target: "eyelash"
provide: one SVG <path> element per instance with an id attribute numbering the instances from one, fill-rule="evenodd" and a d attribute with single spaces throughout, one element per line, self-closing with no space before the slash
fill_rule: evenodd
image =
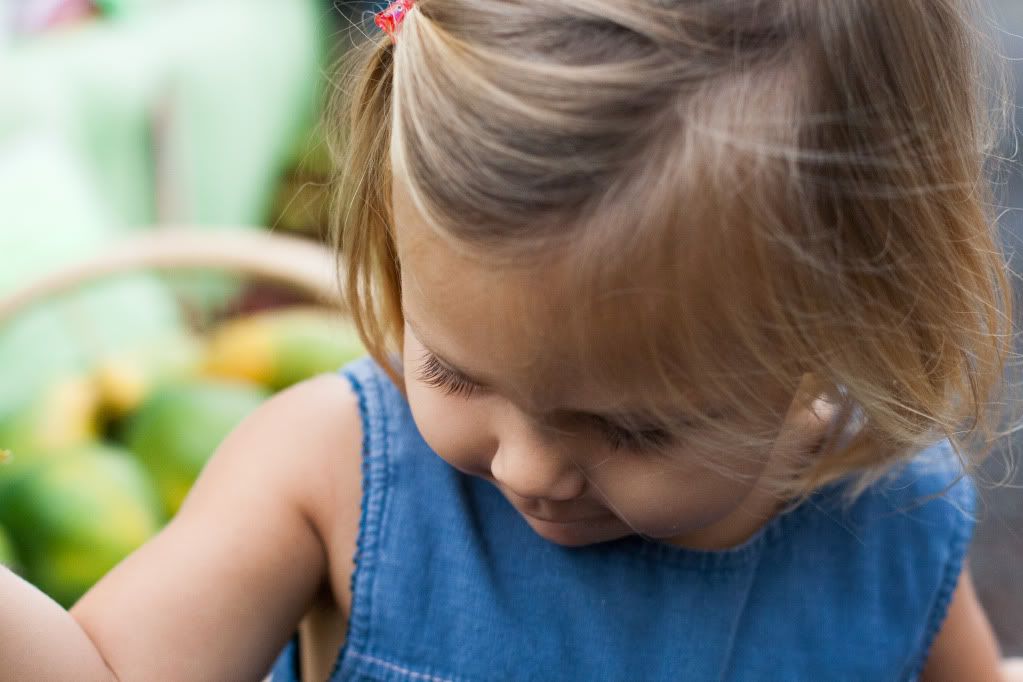
<path id="1" fill-rule="evenodd" d="M 671 445 L 674 441 L 673 435 L 663 429 L 651 429 L 640 431 L 632 431 L 621 428 L 598 417 L 591 420 L 603 434 L 605 440 L 613 450 L 652 451 L 661 450 Z M 446 395 L 468 398 L 474 396 L 480 388 L 477 384 L 471 382 L 453 373 L 441 364 L 432 353 L 426 352 L 421 356 L 421 364 L 417 372 L 417 378 L 428 386 L 443 390 Z"/>
<path id="2" fill-rule="evenodd" d="M 418 379 L 429 386 L 443 390 L 446 395 L 457 395 L 468 398 L 474 395 L 480 387 L 476 384 L 472 383 L 453 373 L 441 364 L 432 353 L 426 352 L 421 356 L 421 364 L 417 374 Z"/>
<path id="3" fill-rule="evenodd" d="M 659 429 L 650 429 L 636 432 L 623 429 L 600 419 L 595 419 L 597 426 L 603 433 L 606 441 L 614 451 L 625 449 L 638 452 L 663 450 L 674 443 L 674 437 L 666 431 Z"/>

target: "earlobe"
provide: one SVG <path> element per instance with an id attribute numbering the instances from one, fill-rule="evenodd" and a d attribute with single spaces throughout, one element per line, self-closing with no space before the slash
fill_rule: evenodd
<path id="1" fill-rule="evenodd" d="M 836 421 L 837 411 L 835 405 L 825 399 L 824 395 L 820 390 L 820 385 L 813 375 L 808 373 L 803 375 L 794 397 L 789 406 L 775 449 L 776 454 L 793 460 L 794 465 L 813 457 L 826 447 Z"/>

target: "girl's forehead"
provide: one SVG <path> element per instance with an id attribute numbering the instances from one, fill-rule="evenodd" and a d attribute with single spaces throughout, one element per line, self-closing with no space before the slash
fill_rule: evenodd
<path id="1" fill-rule="evenodd" d="M 631 258 L 621 252 L 605 252 L 608 266 L 580 259 L 570 246 L 530 263 L 495 266 L 476 253 L 455 247 L 423 221 L 396 182 L 394 197 L 394 235 L 400 264 L 402 305 L 416 337 L 429 349 L 472 378 L 489 378 L 527 404 L 545 405 L 578 401 L 616 403 L 718 405 L 732 400 L 703 379 L 707 374 L 742 373 L 748 357 L 737 354 L 721 312 L 739 298 L 717 291 L 714 278 L 681 266 L 673 256 L 656 253 L 645 260 Z"/>
<path id="2" fill-rule="evenodd" d="M 664 403 L 668 398 L 656 396 L 650 363 L 644 361 L 652 350 L 643 348 L 630 317 L 635 318 L 643 307 L 653 308 L 642 293 L 599 296 L 577 290 L 555 260 L 535 267 L 491 268 L 484 263 L 455 253 L 443 240 L 400 227 L 397 245 L 401 266 L 401 296 L 405 320 L 417 340 L 445 364 L 467 378 L 498 390 L 539 414 L 552 411 L 619 412 L 631 405 Z"/>

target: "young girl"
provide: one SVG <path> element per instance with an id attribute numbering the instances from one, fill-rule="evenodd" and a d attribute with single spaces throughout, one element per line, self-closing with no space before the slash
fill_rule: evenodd
<path id="1" fill-rule="evenodd" d="M 345 90 L 337 239 L 346 296 L 372 356 L 276 396 L 235 431 L 212 458 L 174 522 L 95 586 L 68 614 L 10 573 L 0 576 L 0 679 L 246 680 L 274 671 L 275 679 L 392 680 L 994 680 L 1000 676 L 996 646 L 963 564 L 977 508 L 975 490 L 965 474 L 990 443 L 1010 332 L 1010 291 L 993 233 L 982 164 L 993 140 L 973 7 L 964 0 L 403 0 L 384 11 Z M 314 602 L 298 641 L 287 642 Z"/>

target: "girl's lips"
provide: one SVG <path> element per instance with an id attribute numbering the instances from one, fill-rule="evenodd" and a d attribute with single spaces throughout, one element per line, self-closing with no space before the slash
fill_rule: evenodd
<path id="1" fill-rule="evenodd" d="M 549 519 L 522 512 L 525 515 L 535 520 L 556 525 L 568 525 L 592 522 L 605 519 L 605 515 L 584 518 L 576 519 L 569 519 L 565 520 L 559 519 Z"/>

